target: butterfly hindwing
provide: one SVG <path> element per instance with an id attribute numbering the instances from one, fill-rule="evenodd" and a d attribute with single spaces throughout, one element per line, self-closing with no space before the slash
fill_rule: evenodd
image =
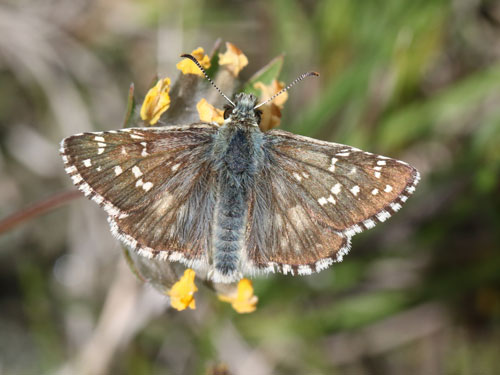
<path id="1" fill-rule="evenodd" d="M 194 124 L 190 126 L 154 128 L 134 128 L 98 133 L 85 133 L 66 138 L 62 143 L 61 150 L 66 168 L 76 186 L 85 194 L 102 206 L 108 213 L 112 231 L 119 238 L 143 255 L 195 262 L 206 256 L 206 250 L 210 245 L 210 223 L 213 215 L 215 178 L 211 172 L 209 154 L 216 127 L 208 124 Z"/>

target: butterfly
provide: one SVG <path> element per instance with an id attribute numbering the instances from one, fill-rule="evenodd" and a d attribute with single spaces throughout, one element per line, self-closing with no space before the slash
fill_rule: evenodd
<path id="1" fill-rule="evenodd" d="M 280 130 L 260 131 L 260 111 L 256 96 L 240 92 L 225 110 L 223 126 L 202 122 L 179 126 L 136 128 L 77 134 L 63 139 L 60 151 L 67 171 L 76 187 L 106 211 L 112 234 L 137 253 L 148 258 L 181 262 L 189 267 L 206 273 L 213 282 L 231 283 L 245 276 L 273 272 L 296 275 L 305 275 L 320 271 L 341 260 L 348 252 L 354 235 L 383 222 L 400 209 L 414 191 L 420 177 L 417 170 L 405 162 L 367 152 L 345 145 L 322 141 Z M 182 55 L 196 61 L 194 56 Z"/>

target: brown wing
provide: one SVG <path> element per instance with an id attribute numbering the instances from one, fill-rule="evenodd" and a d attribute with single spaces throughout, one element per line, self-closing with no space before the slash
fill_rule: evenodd
<path id="1" fill-rule="evenodd" d="M 208 156 L 217 127 L 209 124 L 195 124 L 187 126 L 162 128 L 137 128 L 97 133 L 86 133 L 66 138 L 61 144 L 61 153 L 68 173 L 77 187 L 87 196 L 103 207 L 109 215 L 109 220 L 113 234 L 144 256 L 183 261 L 189 265 L 207 262 L 207 250 L 210 246 L 210 226 L 214 208 L 215 194 L 212 188 L 215 184 Z"/>
<path id="2" fill-rule="evenodd" d="M 317 220 L 314 206 L 307 195 L 302 194 L 300 190 L 294 189 L 287 172 L 278 165 L 272 163 L 263 169 L 249 198 L 249 211 L 246 236 L 246 268 L 249 273 L 256 273 L 260 270 L 274 270 L 287 274 L 309 274 L 326 268 L 336 261 L 340 261 L 349 250 L 350 244 L 350 238 L 345 236 Z"/>
<path id="3" fill-rule="evenodd" d="M 265 148 L 268 160 L 257 180 L 255 191 L 250 200 L 250 214 L 247 229 L 247 248 L 249 263 L 260 269 L 277 264 L 280 270 L 289 269 L 304 273 L 317 271 L 339 259 L 348 251 L 350 239 L 353 235 L 384 221 L 400 208 L 414 190 L 419 178 L 418 172 L 408 164 L 397 160 L 369 153 L 344 145 L 320 141 L 278 130 L 266 132 Z"/>

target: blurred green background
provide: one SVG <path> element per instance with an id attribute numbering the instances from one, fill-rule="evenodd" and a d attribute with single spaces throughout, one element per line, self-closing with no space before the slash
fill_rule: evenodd
<path id="1" fill-rule="evenodd" d="M 82 131 L 115 129 L 122 126 L 129 83 L 135 81 L 137 97 L 144 95 L 155 75 L 175 77 L 179 55 L 202 45 L 209 52 L 217 38 L 235 43 L 251 61 L 241 75 L 247 78 L 278 54 L 286 53 L 281 81 L 289 82 L 304 71 L 319 70 L 321 78 L 306 80 L 290 91 L 280 127 L 297 133 L 346 144 L 407 161 L 419 169 L 423 179 L 404 208 L 389 221 L 354 238 L 351 252 L 342 263 L 311 277 L 272 276 L 253 281 L 260 302 L 256 313 L 241 316 L 217 299 L 212 291 L 200 285 L 196 310 L 180 312 L 169 309 L 166 298 L 135 279 L 123 261 L 119 244 L 110 235 L 104 211 L 91 202 L 80 198 L 46 215 L 25 223 L 0 236 L 0 374 L 462 374 L 500 374 L 500 316 L 500 2 L 484 0 L 390 0 L 162 1 L 102 0 L 3 0 L 0 4 L 0 218 L 55 193 L 72 188 L 57 151 L 61 138 Z"/>

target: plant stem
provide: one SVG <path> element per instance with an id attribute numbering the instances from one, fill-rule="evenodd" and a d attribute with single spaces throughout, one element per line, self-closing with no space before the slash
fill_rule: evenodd
<path id="1" fill-rule="evenodd" d="M 71 190 L 58 193 L 33 204 L 0 220 L 0 234 L 1 234 L 26 221 L 46 213 L 69 201 L 83 196 L 82 193 L 77 190 Z"/>

